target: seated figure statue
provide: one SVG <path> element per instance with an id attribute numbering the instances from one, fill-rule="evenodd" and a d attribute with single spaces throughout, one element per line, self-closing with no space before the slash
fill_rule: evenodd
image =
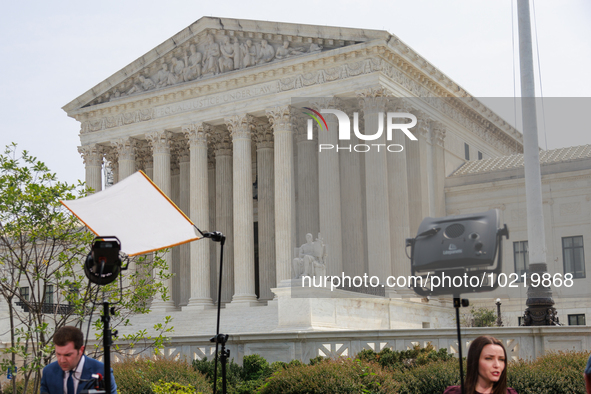
<path id="1" fill-rule="evenodd" d="M 322 276 L 326 275 L 326 247 L 319 232 L 318 237 L 314 242 L 312 234 L 308 233 L 306 237 L 307 242 L 298 249 L 298 257 L 293 260 L 293 267 L 296 280 L 303 276 L 307 276 L 311 277 L 318 276 Z"/>

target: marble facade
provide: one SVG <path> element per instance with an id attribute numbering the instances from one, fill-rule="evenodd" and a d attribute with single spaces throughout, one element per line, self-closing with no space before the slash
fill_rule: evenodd
<path id="1" fill-rule="evenodd" d="M 294 248 L 306 242 L 305 235 L 322 233 L 327 250 L 326 267 L 327 275 L 376 275 L 383 282 L 388 275 L 410 275 L 410 266 L 404 250 L 404 238 L 414 235 L 423 216 L 444 216 L 453 212 L 448 195 L 456 193 L 446 185 L 446 178 L 465 162 L 465 145 L 489 158 L 523 153 L 521 134 L 390 32 L 382 31 L 204 17 L 64 106 L 64 110 L 81 124 L 79 149 L 85 164 L 87 185 L 99 192 L 105 185 L 104 167 L 108 168 L 114 183 L 141 168 L 203 230 L 217 230 L 229 236 L 225 248 L 222 300 L 229 314 L 234 307 L 250 308 L 253 314 L 276 316 L 267 326 L 271 329 L 282 328 L 281 316 L 297 306 L 277 300 L 293 277 Z M 413 132 L 419 141 L 409 141 L 402 133 L 394 134 L 391 142 L 405 147 L 401 153 L 379 153 L 318 152 L 318 144 L 338 144 L 337 133 L 315 133 L 313 141 L 306 138 L 306 123 L 293 98 L 324 98 L 323 108 L 340 108 L 343 99 L 356 100 L 364 106 L 365 116 L 360 122 L 365 130 L 376 129 L 376 118 L 369 114 L 390 109 L 414 114 L 419 121 Z M 171 312 L 208 314 L 216 298 L 218 249 L 204 240 L 172 250 L 166 258 L 175 277 L 168 284 L 172 289 L 172 301 L 154 300 L 155 313 Z M 409 328 L 450 325 L 449 306 L 443 300 L 426 309 L 422 300 L 402 300 L 402 311 L 415 305 L 426 312 L 405 325 Z M 329 325 L 309 319 L 292 323 L 296 329 L 340 329 L 337 317 Z M 393 312 L 378 328 L 403 328 L 404 317 Z M 363 315 L 345 328 L 364 328 Z M 337 127 L 335 117 L 326 116 L 329 131 Z M 334 317 L 350 306 L 343 305 L 328 313 Z M 403 291 L 385 294 L 399 298 Z M 383 300 L 371 301 L 383 309 Z M 207 332 L 205 323 L 197 332 Z M 233 332 L 241 332 L 237 321 Z"/>

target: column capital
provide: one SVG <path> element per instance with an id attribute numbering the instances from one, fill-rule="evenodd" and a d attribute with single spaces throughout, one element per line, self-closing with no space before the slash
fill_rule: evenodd
<path id="1" fill-rule="evenodd" d="M 182 126 L 182 131 L 189 144 L 190 148 L 201 146 L 207 146 L 208 139 L 211 139 L 212 134 L 214 130 L 213 126 L 209 124 L 204 122 L 200 122 Z"/>
<path id="2" fill-rule="evenodd" d="M 417 117 L 417 121 L 416 130 L 417 130 L 419 135 L 426 139 L 428 138 L 429 132 L 429 126 L 431 122 L 431 120 L 429 116 L 422 111 L 418 110 L 412 110 L 411 112 Z M 415 130 L 415 128 L 412 129 Z"/>
<path id="3" fill-rule="evenodd" d="M 303 114 L 295 111 L 292 115 L 292 119 L 291 121 L 293 129 L 295 135 L 295 139 L 298 144 L 302 142 L 308 141 L 307 136 L 307 118 Z M 317 133 L 313 133 L 313 139 L 317 144 L 318 135 Z"/>
<path id="4" fill-rule="evenodd" d="M 96 144 L 91 144 L 89 145 L 84 145 L 77 147 L 78 151 L 83 159 L 83 164 L 90 166 L 102 166 L 104 150 L 103 146 Z"/>
<path id="5" fill-rule="evenodd" d="M 232 140 L 239 139 L 250 139 L 252 131 L 255 127 L 254 117 L 249 114 L 242 114 L 240 115 L 236 115 L 230 116 L 225 118 L 225 123 L 230 133 Z"/>
<path id="6" fill-rule="evenodd" d="M 141 141 L 136 151 L 136 157 L 139 162 L 139 167 L 145 171 L 148 168 L 153 168 L 153 157 L 151 153 L 150 148 L 147 141 Z"/>
<path id="7" fill-rule="evenodd" d="M 170 145 L 172 137 L 172 132 L 164 130 L 160 130 L 146 134 L 146 138 L 154 154 L 159 153 L 170 154 Z"/>
<path id="8" fill-rule="evenodd" d="M 273 139 L 273 132 L 272 128 L 270 124 L 265 122 L 258 122 L 255 129 L 254 138 L 256 145 L 257 149 L 268 148 L 273 148 L 274 144 Z"/>
<path id="9" fill-rule="evenodd" d="M 190 157 L 189 155 L 188 142 L 184 135 L 179 135 L 171 141 L 171 150 L 176 161 L 178 160 L 179 163 L 188 162 Z"/>
<path id="10" fill-rule="evenodd" d="M 215 156 L 232 156 L 232 143 L 229 131 L 222 127 L 217 126 L 214 130 L 212 137 L 212 142 Z"/>
<path id="11" fill-rule="evenodd" d="M 435 121 L 433 122 L 432 123 L 432 142 L 437 145 L 443 147 L 444 147 L 444 142 L 446 135 L 446 127 L 441 122 Z"/>
<path id="12" fill-rule="evenodd" d="M 319 111 L 323 109 L 334 109 L 343 110 L 343 104 L 342 100 L 337 97 L 323 97 L 312 100 L 310 106 Z"/>
<path id="13" fill-rule="evenodd" d="M 114 149 L 118 156 L 118 160 L 135 160 L 136 152 L 139 145 L 139 141 L 134 138 L 129 137 L 127 138 L 120 138 L 111 143 L 111 145 Z"/>
<path id="14" fill-rule="evenodd" d="M 266 110 L 266 114 L 272 127 L 273 127 L 274 133 L 283 132 L 291 132 L 292 125 L 291 122 L 291 114 L 293 113 L 293 109 L 289 104 L 284 106 L 279 106 L 272 108 Z"/>
<path id="15" fill-rule="evenodd" d="M 389 107 L 395 112 L 402 112 L 407 113 L 411 112 L 413 108 L 408 100 L 401 98 L 395 98 L 390 100 L 390 104 Z"/>
<path id="16" fill-rule="evenodd" d="M 363 89 L 355 92 L 358 98 L 360 107 L 363 109 L 364 113 L 370 113 L 385 112 L 390 100 L 392 100 L 393 95 L 389 90 L 382 87 L 373 88 Z"/>

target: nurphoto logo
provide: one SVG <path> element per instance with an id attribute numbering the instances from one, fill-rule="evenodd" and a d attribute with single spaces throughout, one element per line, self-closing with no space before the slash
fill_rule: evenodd
<path id="1" fill-rule="evenodd" d="M 386 119 L 386 140 L 391 141 L 394 130 L 401 130 L 411 141 L 417 141 L 417 138 L 409 130 L 417 124 L 417 120 L 416 116 L 410 113 L 396 112 L 389 112 L 385 114 L 382 112 L 377 112 L 378 122 L 378 126 L 377 131 L 373 134 L 362 134 L 359 129 L 359 116 L 358 112 L 353 112 L 353 130 L 354 134 L 359 140 L 366 141 L 374 141 L 379 139 L 384 133 L 384 116 Z M 307 140 L 313 140 L 313 124 L 315 120 L 318 125 L 319 132 L 329 132 L 327 123 L 322 114 L 332 114 L 336 116 L 338 121 L 338 137 L 339 141 L 351 141 L 351 121 L 345 112 L 334 109 L 321 109 L 320 112 L 308 107 L 303 108 L 311 112 L 303 112 L 312 118 L 307 121 Z M 403 145 L 397 144 L 371 143 L 349 144 L 319 144 L 319 152 L 330 150 L 354 152 L 385 151 L 390 152 L 400 152 L 404 150 Z M 410 119 L 411 123 L 397 123 L 404 119 Z"/>

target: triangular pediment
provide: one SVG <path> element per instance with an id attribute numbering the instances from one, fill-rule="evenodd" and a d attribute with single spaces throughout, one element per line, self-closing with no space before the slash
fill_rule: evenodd
<path id="1" fill-rule="evenodd" d="M 69 103 L 62 108 L 69 113 L 78 109 L 116 100 L 220 75 L 302 56 L 306 56 L 364 42 L 379 39 L 387 40 L 390 34 L 384 31 L 283 23 L 208 17 L 203 17 L 191 25 Z"/>

